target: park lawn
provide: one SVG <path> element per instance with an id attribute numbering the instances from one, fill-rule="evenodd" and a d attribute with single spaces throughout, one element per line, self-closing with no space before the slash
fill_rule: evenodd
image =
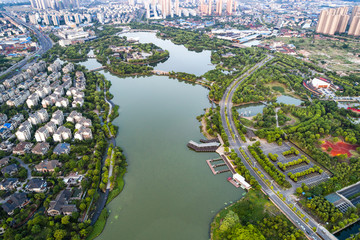
<path id="1" fill-rule="evenodd" d="M 105 227 L 107 219 L 109 215 L 108 210 L 105 208 L 104 208 L 101 213 L 98 219 L 94 225 L 93 227 L 93 231 L 90 233 L 86 239 L 87 240 L 92 240 L 99 236 L 102 232 Z"/>
<path id="2" fill-rule="evenodd" d="M 279 86 L 274 86 L 273 85 L 272 90 L 277 91 L 281 93 L 284 93 L 285 91 L 283 87 Z"/>
<path id="3" fill-rule="evenodd" d="M 270 87 L 273 91 L 280 92 L 282 94 L 287 94 L 291 93 L 285 84 L 275 81 L 276 82 L 273 82 L 265 84 L 265 86 Z"/>
<path id="4" fill-rule="evenodd" d="M 298 118 L 294 116 L 290 113 L 289 113 L 285 115 L 293 120 L 290 121 L 285 123 L 283 126 L 289 126 L 294 125 L 300 123 L 300 122 L 299 118 Z"/>
<path id="5" fill-rule="evenodd" d="M 123 170 L 116 179 L 117 184 L 116 188 L 112 189 L 109 193 L 108 198 L 106 204 L 106 205 L 108 204 L 116 197 L 121 193 L 124 187 L 125 182 L 124 181 L 123 177 L 126 172 L 126 170 Z"/>
<path id="6" fill-rule="evenodd" d="M 244 118 L 240 118 L 240 122 L 245 126 L 249 127 L 253 127 L 253 124 L 254 122 L 248 119 Z"/>
<path id="7" fill-rule="evenodd" d="M 294 92 L 285 85 L 285 84 L 278 82 L 274 81 L 276 82 L 272 82 L 265 85 L 266 86 L 271 88 L 273 92 L 280 93 L 279 95 L 283 95 L 283 94 L 291 96 L 295 98 L 301 99 L 301 97 Z"/>

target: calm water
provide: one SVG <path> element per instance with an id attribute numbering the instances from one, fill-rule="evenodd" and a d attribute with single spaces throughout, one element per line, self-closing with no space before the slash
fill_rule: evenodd
<path id="1" fill-rule="evenodd" d="M 265 106 L 266 105 L 259 103 L 261 104 L 248 104 L 241 106 L 237 107 L 237 110 L 239 114 L 241 114 L 246 117 L 251 117 L 257 115 L 258 113 L 262 113 Z M 276 102 L 280 103 L 289 104 L 293 104 L 297 106 L 301 104 L 303 101 L 293 97 L 286 95 L 282 95 L 278 97 Z"/>
<path id="2" fill-rule="evenodd" d="M 144 43 L 153 43 L 158 46 L 165 50 L 168 50 L 170 54 L 170 58 L 166 62 L 157 64 L 155 68 L 157 70 L 170 71 L 181 72 L 185 72 L 197 75 L 201 75 L 210 70 L 216 68 L 211 63 L 210 56 L 211 58 L 211 51 L 204 51 L 200 53 L 197 53 L 193 51 L 189 51 L 182 45 L 177 45 L 173 44 L 170 40 L 164 40 L 157 38 L 155 33 L 139 32 L 137 33 L 130 33 L 120 34 L 120 36 L 133 37 L 139 38 L 139 42 Z"/>
<path id="3" fill-rule="evenodd" d="M 203 137 L 199 130 L 199 123 L 195 118 L 204 112 L 203 109 L 210 106 L 207 98 L 208 90 L 200 86 L 195 86 L 162 76 L 120 78 L 107 72 L 101 71 L 112 83 L 111 92 L 114 96 L 113 102 L 120 106 L 120 116 L 113 122 L 120 127 L 116 143 L 123 148 L 128 159 L 128 171 L 125 176 L 125 187 L 122 193 L 110 203 L 109 208 L 111 213 L 104 231 L 98 239 L 155 240 L 164 239 L 180 240 L 189 239 L 204 240 L 209 238 L 209 226 L 215 213 L 228 204 L 241 198 L 244 191 L 236 188 L 226 181 L 230 173 L 225 173 L 214 176 L 204 160 L 219 157 L 213 153 L 196 153 L 188 149 L 186 145 L 189 140 L 197 141 Z M 209 52 L 195 53 L 182 50 L 186 56 L 193 55 L 199 59 L 196 66 L 189 67 L 189 72 L 201 74 L 208 69 Z M 179 47 L 166 41 L 160 40 L 168 45 L 166 49 L 170 51 L 170 60 L 174 65 L 175 71 L 186 71 L 187 59 L 178 58 L 173 50 Z M 96 60 L 91 59 L 83 64 L 90 69 L 98 66 Z M 164 70 L 166 65 L 162 64 L 157 68 Z M 142 32 L 135 35 L 142 37 Z"/>
<path id="4" fill-rule="evenodd" d="M 354 235 L 358 234 L 360 229 L 360 223 L 359 221 L 357 222 L 345 229 L 341 231 L 334 235 L 340 240 L 344 240 L 348 238 L 353 234 Z"/>

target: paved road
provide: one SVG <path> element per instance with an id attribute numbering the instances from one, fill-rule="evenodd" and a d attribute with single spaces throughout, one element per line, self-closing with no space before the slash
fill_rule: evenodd
<path id="1" fill-rule="evenodd" d="M 93 213 L 91 218 L 91 225 L 95 224 L 101 213 L 106 204 L 110 190 L 110 185 L 111 187 L 110 180 L 111 175 L 112 177 L 113 169 L 113 165 L 110 163 L 109 173 L 108 178 L 108 182 L 106 187 L 106 191 L 104 192 L 98 189 L 100 196 L 96 204 L 96 209 Z M 106 98 L 106 89 L 104 88 L 105 100 L 109 106 L 109 112 L 107 118 L 107 122 L 110 122 L 110 115 L 113 107 L 113 103 Z M 116 144 L 115 138 L 111 133 L 109 127 L 108 128 L 109 136 L 111 136 L 108 142 L 111 143 L 115 148 Z M 107 154 L 104 154 L 102 161 L 102 165 L 101 169 L 102 169 L 105 163 L 107 156 L 108 158 Z M 84 219 L 86 220 L 88 215 L 88 211 L 85 216 Z M 109 144 L 107 150 L 106 148 L 106 153 L 108 152 L 109 146 Z M 111 156 L 114 152 L 114 150 L 113 150 Z M 94 197 L 91 201 L 93 202 Z M 104 82 L 104 86 L 105 86 L 105 80 Z"/>
<path id="2" fill-rule="evenodd" d="M 114 161 L 112 159 L 113 153 L 114 155 L 114 151 L 113 149 L 110 157 L 110 158 L 109 175 L 108 173 L 109 178 L 108 176 L 108 181 L 106 189 L 109 190 L 111 187 L 111 177 L 113 173 Z"/>
<path id="3" fill-rule="evenodd" d="M 11 72 L 16 69 L 19 69 L 27 65 L 30 58 L 35 56 L 35 58 L 33 61 L 29 62 L 29 64 L 36 61 L 38 57 L 45 53 L 50 49 L 51 49 L 53 45 L 51 39 L 44 33 L 39 30 L 35 27 L 29 24 L 24 22 L 20 19 L 13 16 L 6 12 L 0 12 L 5 16 L 9 17 L 15 21 L 15 22 L 24 26 L 33 32 L 36 36 L 39 42 L 40 46 L 38 50 L 31 55 L 28 56 L 14 65 L 9 68 L 5 71 L 1 73 L 0 72 L 0 77 Z"/>
<path id="4" fill-rule="evenodd" d="M 26 181 L 32 178 L 31 171 L 31 170 L 28 166 L 28 164 L 25 164 L 20 158 L 13 156 L 10 157 L 14 159 L 15 159 L 19 162 L 21 166 L 25 168 L 27 171 L 27 177 Z"/>
<path id="5" fill-rule="evenodd" d="M 309 219 L 309 225 L 306 225 L 305 222 L 290 209 L 287 204 L 282 201 L 270 188 L 263 179 L 258 176 L 253 169 L 249 164 L 242 156 L 239 150 L 243 145 L 240 141 L 235 125 L 233 121 L 231 109 L 232 107 L 232 101 L 233 95 L 237 88 L 252 72 L 266 64 L 270 60 L 274 57 L 269 56 L 261 62 L 257 64 L 241 76 L 234 81 L 226 90 L 224 95 L 220 103 L 220 110 L 222 122 L 224 128 L 229 140 L 230 146 L 238 155 L 241 159 L 243 163 L 250 172 L 252 176 L 254 176 L 261 186 L 263 190 L 279 209 L 293 222 L 295 226 L 302 230 L 307 237 L 311 239 L 320 239 L 317 235 L 312 229 L 312 227 L 319 227 L 317 232 L 324 240 L 337 239 L 325 229 L 317 224 L 311 217 L 307 216 Z M 227 124 L 226 115 L 229 120 L 230 124 L 230 130 Z M 231 132 L 235 134 L 235 139 L 232 138 Z"/>

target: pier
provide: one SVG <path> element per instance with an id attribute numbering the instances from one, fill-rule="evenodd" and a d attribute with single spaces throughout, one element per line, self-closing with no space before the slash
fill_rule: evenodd
<path id="1" fill-rule="evenodd" d="M 196 151 L 197 152 L 215 152 L 218 148 L 220 145 L 221 144 L 217 142 L 203 143 L 197 143 L 191 140 L 187 145 L 190 148 Z"/>
<path id="2" fill-rule="evenodd" d="M 213 165 L 214 168 L 224 166 L 227 164 L 223 163 L 219 163 L 221 164 L 217 164 Z"/>
<path id="3" fill-rule="evenodd" d="M 219 143 L 219 141 L 216 137 L 215 139 L 200 139 L 200 142 L 203 143 L 215 143 L 213 142 Z"/>
<path id="4" fill-rule="evenodd" d="M 236 174 L 235 168 L 234 167 L 230 162 L 225 155 L 221 154 L 221 157 L 224 161 L 230 170 L 231 170 L 232 174 Z"/>
<path id="5" fill-rule="evenodd" d="M 238 188 L 241 186 L 231 177 L 230 176 L 227 180 L 233 185 L 237 188 Z"/>
<path id="6" fill-rule="evenodd" d="M 216 159 L 211 159 L 207 161 L 211 161 L 210 162 L 222 161 L 222 158 L 218 158 Z"/>
<path id="7" fill-rule="evenodd" d="M 214 160 L 214 159 L 213 159 L 206 160 L 207 163 L 211 170 L 214 175 L 226 172 L 229 172 L 230 170 L 231 169 L 227 169 L 219 170 L 220 171 L 215 170 L 215 168 L 223 166 L 226 166 L 226 163 L 221 163 L 213 165 L 211 164 Z M 214 161 L 219 161 L 223 159 L 215 159 L 216 160 Z"/>
<path id="8" fill-rule="evenodd" d="M 217 171 L 215 171 L 215 170 L 210 161 L 211 160 L 206 160 L 207 163 L 211 170 L 214 175 L 218 174 L 217 173 Z"/>

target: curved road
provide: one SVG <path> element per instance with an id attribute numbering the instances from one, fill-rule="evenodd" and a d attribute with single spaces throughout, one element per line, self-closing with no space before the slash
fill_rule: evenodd
<path id="1" fill-rule="evenodd" d="M 20 19 L 13 16 L 6 12 L 1 11 L 3 12 L 0 13 L 10 18 L 17 23 L 24 26 L 34 33 L 36 36 L 39 42 L 40 47 L 37 51 L 30 55 L 26 57 L 25 58 L 9 68 L 5 71 L 1 73 L 0 72 L 0 77 L 6 74 L 10 74 L 13 70 L 24 67 L 28 62 L 30 58 L 34 56 L 40 56 L 45 53 L 50 49 L 52 48 L 53 44 L 49 37 L 34 26 L 24 22 Z M 35 59 L 28 63 L 31 63 L 37 60 L 37 57 L 35 57 Z"/>
<path id="2" fill-rule="evenodd" d="M 271 200 L 294 224 L 298 228 L 302 230 L 306 236 L 310 239 L 320 239 L 319 236 L 323 239 L 328 240 L 337 239 L 324 228 L 318 225 L 312 218 L 307 216 L 309 219 L 308 225 L 296 214 L 289 207 L 286 203 L 281 200 L 265 182 L 262 178 L 261 179 L 249 164 L 242 156 L 238 148 L 242 148 L 242 144 L 238 136 L 237 130 L 233 121 L 231 109 L 232 109 L 232 100 L 234 93 L 239 85 L 253 72 L 264 65 L 274 57 L 268 55 L 265 59 L 257 64 L 242 75 L 232 82 L 226 90 L 220 103 L 220 112 L 223 126 L 226 133 L 227 134 L 231 149 L 234 149 L 246 167 L 255 178 L 261 186 L 264 193 L 266 193 Z M 313 227 L 319 228 L 316 234 L 313 230 Z M 228 118 L 230 125 L 230 130 L 227 124 L 226 117 Z M 232 137 L 233 132 L 235 136 L 235 141 Z"/>

